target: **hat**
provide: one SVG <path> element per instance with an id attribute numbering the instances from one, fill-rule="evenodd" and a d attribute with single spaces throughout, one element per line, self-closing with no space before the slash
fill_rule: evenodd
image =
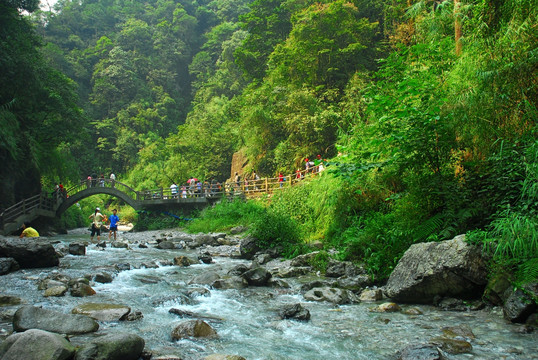
<path id="1" fill-rule="evenodd" d="M 97 209 L 95 210 L 100 211 L 100 208 L 98 207 L 95 208 Z"/>

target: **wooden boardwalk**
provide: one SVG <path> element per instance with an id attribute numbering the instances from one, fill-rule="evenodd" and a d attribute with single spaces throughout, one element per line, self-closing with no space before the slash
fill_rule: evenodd
<path id="1" fill-rule="evenodd" d="M 136 210 L 168 211 L 177 210 L 188 212 L 194 209 L 200 209 L 219 201 L 224 198 L 253 197 L 270 194 L 295 185 L 308 177 L 317 174 L 316 167 L 313 171 L 302 171 L 293 175 L 288 175 L 281 178 L 242 179 L 238 182 L 227 182 L 223 185 L 216 183 L 210 184 L 202 182 L 199 186 L 185 186 L 184 192 L 182 186 L 178 186 L 177 192 L 173 194 L 170 188 L 151 189 L 138 191 L 123 183 L 108 179 L 101 179 L 85 180 L 75 185 L 65 189 L 64 193 L 55 193 L 51 194 L 44 192 L 22 201 L 2 211 L 0 215 L 0 232 L 6 236 L 18 230 L 24 221 L 32 221 L 40 217 L 58 217 L 70 207 L 79 201 L 92 195 L 105 194 L 113 196 L 122 200 Z"/>

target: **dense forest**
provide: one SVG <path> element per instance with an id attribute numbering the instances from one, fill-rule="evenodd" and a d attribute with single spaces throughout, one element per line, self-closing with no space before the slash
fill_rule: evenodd
<path id="1" fill-rule="evenodd" d="M 272 217 L 287 217 L 300 228 L 298 238 L 340 248 L 344 258 L 364 260 L 371 271 L 383 279 L 407 247 L 414 242 L 445 239 L 469 231 L 468 239 L 486 244 L 497 257 L 520 270 L 523 277 L 536 276 L 538 253 L 538 149 L 536 121 L 538 114 L 538 0 L 317 0 L 60 0 L 51 8 L 38 9 L 37 0 L 0 0 L 0 139 L 2 204 L 9 204 L 59 181 L 74 182 L 93 173 L 117 173 L 120 180 L 137 188 L 168 187 L 172 181 L 183 184 L 189 177 L 229 179 L 232 154 L 240 152 L 247 160 L 243 173 L 269 176 L 303 167 L 304 158 L 320 155 L 330 160 L 328 175 L 277 197 L 270 205 Z"/>

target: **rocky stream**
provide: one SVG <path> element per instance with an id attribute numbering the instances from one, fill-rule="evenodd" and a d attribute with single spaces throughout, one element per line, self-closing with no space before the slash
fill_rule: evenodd
<path id="1" fill-rule="evenodd" d="M 241 234 L 206 234 L 192 235 L 173 230 L 120 233 L 117 242 L 110 242 L 104 236 L 100 243 L 89 244 L 89 235 L 85 229 L 77 229 L 70 234 L 24 241 L 27 253 L 21 255 L 21 241 L 11 238 L 0 238 L 0 360 L 79 360 L 198 359 L 259 360 L 294 359 L 538 359 L 538 331 L 531 325 L 508 321 L 502 307 L 476 300 L 460 300 L 461 296 L 436 296 L 436 292 L 451 295 L 444 286 L 455 281 L 455 270 L 420 289 L 411 285 L 398 290 L 396 285 L 416 279 L 416 274 L 405 274 L 404 269 L 382 289 L 376 288 L 362 269 L 350 263 L 333 261 L 323 276 L 309 267 L 309 256 L 303 256 L 290 261 L 275 257 L 272 252 L 258 253 Z M 474 273 L 461 275 L 473 286 L 457 288 L 458 294 L 473 295 L 474 285 L 485 286 L 485 276 L 473 260 L 467 265 Z M 458 243 L 446 243 L 458 253 L 464 252 Z M 531 307 L 525 317 L 536 319 L 535 307 Z M 416 266 L 426 268 L 423 260 L 414 260 Z M 450 264 L 443 263 L 439 267 L 449 268 Z"/>

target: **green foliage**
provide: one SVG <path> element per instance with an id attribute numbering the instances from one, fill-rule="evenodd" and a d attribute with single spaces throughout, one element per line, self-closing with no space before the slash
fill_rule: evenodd
<path id="1" fill-rule="evenodd" d="M 152 212 L 147 212 L 139 212 L 133 230 L 136 231 L 157 230 L 164 229 L 176 228 L 184 225 L 184 221 L 175 218 L 164 214 Z"/>
<path id="2" fill-rule="evenodd" d="M 244 201 L 240 199 L 236 199 L 232 201 L 225 200 L 218 203 L 211 207 L 204 209 L 197 218 L 190 222 L 186 226 L 186 230 L 193 233 L 202 232 L 211 232 L 228 231 L 232 228 L 238 226 L 249 226 L 265 212 L 264 207 L 260 204 L 253 201 Z"/>
<path id="3" fill-rule="evenodd" d="M 269 207 L 264 213 L 259 216 L 251 226 L 250 234 L 257 240 L 257 243 L 260 248 L 276 248 L 281 250 L 281 255 L 288 257 L 294 257 L 304 252 L 300 236 L 300 230 L 295 220 L 291 219 L 288 214 Z"/>

